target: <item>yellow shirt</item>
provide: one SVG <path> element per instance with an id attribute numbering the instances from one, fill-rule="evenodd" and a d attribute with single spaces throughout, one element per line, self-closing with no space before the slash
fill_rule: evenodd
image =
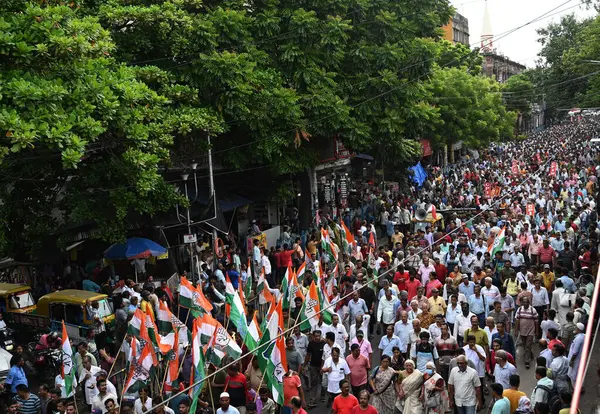
<path id="1" fill-rule="evenodd" d="M 519 292 L 519 284 L 516 278 L 513 282 L 510 278 L 509 278 L 505 280 L 504 285 L 507 289 L 507 294 L 511 296 L 516 296 Z"/>
<path id="2" fill-rule="evenodd" d="M 391 238 L 394 245 L 399 242 L 401 243 L 404 237 L 403 233 L 399 232 L 401 233 L 394 233 Z"/>
<path id="3" fill-rule="evenodd" d="M 465 343 L 466 345 L 467 338 L 470 334 L 471 335 L 475 336 L 476 340 L 476 344 L 481 346 L 485 348 L 486 346 L 489 347 L 488 336 L 486 332 L 482 329 L 478 329 L 477 331 L 474 331 L 470 328 L 465 330 L 464 335 Z"/>
<path id="4" fill-rule="evenodd" d="M 513 413 L 517 410 L 519 403 L 519 399 L 524 396 L 526 396 L 526 394 L 517 390 L 507 389 L 503 391 L 503 396 L 507 398 L 510 402 L 510 409 L 511 413 Z"/>
<path id="5" fill-rule="evenodd" d="M 553 272 L 550 272 L 546 274 L 546 272 L 542 272 L 541 274 L 542 280 L 546 289 L 550 292 L 551 292 L 553 283 L 555 279 L 555 276 Z"/>
<path id="6" fill-rule="evenodd" d="M 437 297 L 437 301 L 432 295 L 428 300 L 430 307 L 430 311 L 434 316 L 440 314 L 445 315 L 446 313 L 446 308 L 447 306 L 444 299 L 440 296 Z"/>

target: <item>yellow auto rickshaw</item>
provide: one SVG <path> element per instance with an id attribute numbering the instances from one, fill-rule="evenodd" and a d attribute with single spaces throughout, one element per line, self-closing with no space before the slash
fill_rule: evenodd
<path id="1" fill-rule="evenodd" d="M 2 312 L 8 323 L 12 321 L 11 314 L 20 313 L 28 313 L 32 312 L 37 308 L 29 286 L 22 284 L 0 283 L 0 312 Z"/>
<path id="2" fill-rule="evenodd" d="M 62 321 L 64 320 L 69 338 L 77 341 L 86 338 L 89 329 L 93 329 L 94 323 L 91 318 L 86 305 L 92 302 L 98 302 L 99 306 L 98 310 L 104 322 L 107 331 L 110 332 L 114 330 L 115 320 L 112 304 L 106 294 L 92 292 L 80 290 L 64 290 L 47 294 L 43 296 L 38 300 L 37 307 L 37 314 L 42 317 L 48 318 L 50 330 L 61 332 L 62 328 Z M 115 335 L 108 335 L 109 338 Z"/>

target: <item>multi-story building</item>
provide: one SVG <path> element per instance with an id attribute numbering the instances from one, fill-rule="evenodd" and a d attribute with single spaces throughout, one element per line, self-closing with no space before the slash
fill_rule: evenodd
<path id="1" fill-rule="evenodd" d="M 454 44 L 459 43 L 469 46 L 469 23 L 467 18 L 457 12 L 451 19 L 449 23 L 441 29 L 445 32 L 443 38 L 454 43 Z"/>
<path id="2" fill-rule="evenodd" d="M 514 61 L 503 55 L 499 54 L 494 50 L 487 52 L 482 50 L 483 64 L 483 72 L 488 76 L 492 77 L 501 83 L 503 83 L 512 76 L 520 73 L 526 69 L 526 66 Z"/>

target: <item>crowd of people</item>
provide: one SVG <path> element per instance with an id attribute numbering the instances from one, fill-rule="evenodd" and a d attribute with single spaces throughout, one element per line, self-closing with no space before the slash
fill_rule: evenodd
<path id="1" fill-rule="evenodd" d="M 213 307 L 212 315 L 226 326 L 242 351 L 240 360 L 224 358 L 220 365 L 211 364 L 197 406 L 183 390 L 193 381 L 191 344 L 180 347 L 179 388 L 166 390 L 160 380 L 125 395 L 121 395 L 123 374 L 131 354 L 130 320 L 138 309 L 155 319 L 164 303 L 174 315 L 180 315 L 178 291 L 165 283 L 123 281 L 108 288 L 114 300 L 117 342 L 124 341 L 120 350 L 112 347 L 93 303 L 87 303 L 87 310 L 96 323 L 85 340 L 75 345 L 74 363 L 80 389 L 74 394 L 82 404 L 76 406 L 73 395 L 65 395 L 65 379 L 57 374 L 53 386 L 39 385 L 39 393 L 32 392 L 22 347 L 17 347 L 4 388 L 10 396 L 7 413 L 75 413 L 81 406 L 93 413 L 188 413 L 191 407 L 221 414 L 274 414 L 281 409 L 284 413 L 305 414 L 307 410 L 331 409 L 334 414 L 472 414 L 488 406 L 492 414 L 566 414 L 569 410 L 578 374 L 598 266 L 598 228 L 596 166 L 598 149 L 588 142 L 600 131 L 600 121 L 588 118 L 536 132 L 523 141 L 499 144 L 450 168 L 429 168 L 426 183 L 400 194 L 384 189 L 365 198 L 367 208 L 333 215 L 331 209 L 320 210 L 314 231 L 267 251 L 257 241 L 246 259 L 237 246 L 228 246 L 221 257 L 211 261 L 206 253 L 189 279 L 198 285 Z M 226 323 L 227 284 L 249 293 L 245 309 L 248 324 L 267 319 L 269 310 L 262 300 L 266 288 L 277 301 L 289 291 L 288 268 L 296 271 L 303 267 L 305 272 L 298 288 L 304 293 L 283 310 L 284 326 L 292 332 L 285 337 L 287 369 L 282 386 L 284 398 L 281 408 L 275 401 L 263 369 L 234 325 Z M 325 312 L 304 330 L 302 304 L 318 274 L 327 288 L 321 292 L 333 309 L 329 319 Z M 329 228 L 337 261 L 323 249 L 321 228 Z M 426 226 L 414 227 L 415 217 L 421 209 L 435 217 Z M 524 376 L 535 377 L 535 388 L 526 394 L 519 387 Z M 82 288 L 96 290 L 107 287 L 92 278 Z M 45 339 L 59 341 L 55 334 Z"/>

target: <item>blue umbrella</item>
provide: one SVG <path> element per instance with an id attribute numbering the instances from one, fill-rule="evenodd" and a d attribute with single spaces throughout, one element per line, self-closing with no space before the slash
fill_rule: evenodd
<path id="1" fill-rule="evenodd" d="M 114 244 L 104 251 L 104 257 L 108 259 L 132 259 L 154 257 L 162 255 L 166 253 L 167 249 L 148 239 L 135 237 L 129 239 L 124 243 L 118 243 Z"/>

